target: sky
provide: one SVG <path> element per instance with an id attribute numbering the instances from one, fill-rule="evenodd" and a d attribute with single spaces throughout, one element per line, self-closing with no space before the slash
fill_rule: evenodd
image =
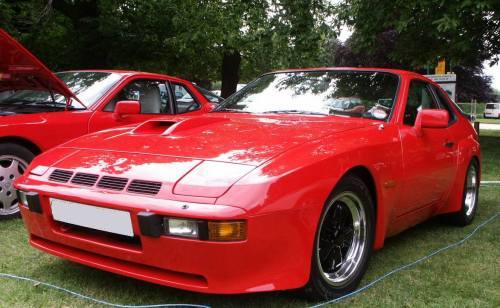
<path id="1" fill-rule="evenodd" d="M 490 67 L 488 63 L 490 61 L 487 61 L 483 62 L 483 71 L 485 75 L 488 75 L 492 77 L 492 82 L 491 86 L 495 89 L 500 91 L 500 65 L 498 64 L 492 67 Z M 341 29 L 340 35 L 339 35 L 338 39 L 343 42 L 348 39 L 352 32 L 351 30 L 344 26 Z"/>
<path id="2" fill-rule="evenodd" d="M 492 67 L 489 67 L 488 62 L 489 61 L 485 61 L 483 64 L 484 74 L 487 75 L 492 76 L 492 88 L 496 89 L 496 90 L 500 91 L 500 65 L 498 64 Z"/>

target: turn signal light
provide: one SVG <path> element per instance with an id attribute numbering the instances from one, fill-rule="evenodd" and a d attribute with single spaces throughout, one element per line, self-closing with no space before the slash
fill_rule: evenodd
<path id="1" fill-rule="evenodd" d="M 247 227 L 245 221 L 228 221 L 218 222 L 208 221 L 208 236 L 210 241 L 241 241 L 246 239 L 247 233 Z"/>

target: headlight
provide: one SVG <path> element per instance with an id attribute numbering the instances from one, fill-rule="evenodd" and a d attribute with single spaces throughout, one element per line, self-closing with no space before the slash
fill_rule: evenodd
<path id="1" fill-rule="evenodd" d="M 254 166 L 229 163 L 220 162 L 204 161 L 185 176 L 176 184 L 173 190 L 174 194 L 204 197 L 219 197 L 226 192 L 227 189 L 242 177 L 255 168 Z"/>
<path id="2" fill-rule="evenodd" d="M 158 237 L 163 235 L 188 238 L 206 241 L 242 241 L 247 239 L 247 220 L 212 221 L 163 216 L 149 212 L 138 212 L 139 226 L 142 234 L 146 236 Z"/>
<path id="3" fill-rule="evenodd" d="M 173 218 L 164 218 L 165 234 L 176 236 L 186 237 L 193 238 L 199 238 L 199 228 L 198 226 L 199 222 L 194 220 L 181 219 Z"/>

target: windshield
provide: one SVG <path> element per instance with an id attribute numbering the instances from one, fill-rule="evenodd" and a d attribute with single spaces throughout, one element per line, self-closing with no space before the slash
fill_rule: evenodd
<path id="1" fill-rule="evenodd" d="M 210 102 L 214 103 L 219 104 L 224 100 L 223 98 L 216 95 L 208 90 L 196 85 L 194 85 L 202 94 L 205 98 L 207 98 Z"/>
<path id="2" fill-rule="evenodd" d="M 387 121 L 394 105 L 399 79 L 396 75 L 382 72 L 352 71 L 306 71 L 304 72 L 289 72 L 268 74 L 261 77 L 230 97 L 216 109 L 216 112 L 280 113 L 290 113 L 328 115 L 339 115 L 351 117 L 364 117 Z"/>
<path id="3" fill-rule="evenodd" d="M 55 74 L 59 77 L 87 108 L 91 106 L 95 103 L 112 87 L 121 79 L 121 75 L 113 73 L 99 72 L 63 72 Z M 3 104 L 17 104 L 40 105 L 46 104 L 64 107 L 66 103 L 65 97 L 54 92 L 54 101 L 49 91 L 19 90 L 14 93 L 2 101 Z M 71 106 L 76 109 L 84 108 L 80 103 L 73 100 Z"/>

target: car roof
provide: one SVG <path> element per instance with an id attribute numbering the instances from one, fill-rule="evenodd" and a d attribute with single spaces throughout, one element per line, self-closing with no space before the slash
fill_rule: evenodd
<path id="1" fill-rule="evenodd" d="M 125 77 L 136 75 L 146 75 L 152 78 L 156 77 L 161 78 L 168 78 L 174 80 L 179 80 L 188 81 L 183 79 L 176 77 L 164 74 L 162 74 L 147 72 L 128 70 L 114 70 L 94 69 L 86 69 L 82 70 L 69 70 L 57 72 L 57 73 L 78 72 L 94 72 L 113 73 L 121 75 Z"/>
<path id="2" fill-rule="evenodd" d="M 276 70 L 269 73 L 282 73 L 291 72 L 326 71 L 366 71 L 383 72 L 395 74 L 400 75 L 412 75 L 422 77 L 423 75 L 413 72 L 404 70 L 396 69 L 383 68 L 371 67 L 320 67 L 316 68 L 300 68 L 292 69 Z"/>

